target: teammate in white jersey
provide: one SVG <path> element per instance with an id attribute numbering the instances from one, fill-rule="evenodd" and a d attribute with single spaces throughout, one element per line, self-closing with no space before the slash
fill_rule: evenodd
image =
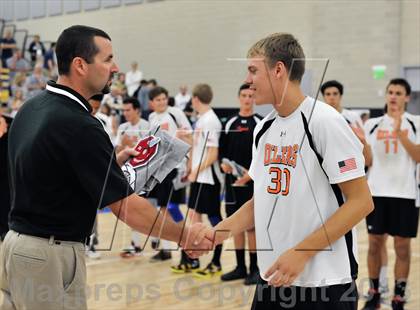
<path id="1" fill-rule="evenodd" d="M 145 137 L 149 132 L 149 124 L 147 120 L 141 118 L 140 104 L 136 98 L 130 97 L 123 101 L 123 114 L 126 120 L 126 122 L 119 125 L 117 133 L 116 142 L 116 151 L 118 152 L 127 147 L 134 147 L 141 137 Z"/>
<path id="2" fill-rule="evenodd" d="M 378 282 L 380 266 L 380 251 L 384 246 L 385 235 L 388 234 L 394 237 L 394 246 L 396 254 L 396 259 L 394 271 L 395 281 L 394 297 L 392 301 L 392 306 L 394 310 L 404 309 L 404 298 L 406 285 L 409 273 L 410 261 L 410 248 L 411 239 L 417 236 L 419 209 L 414 206 L 417 193 L 416 165 L 420 160 L 420 145 L 418 139 L 420 127 L 418 118 L 406 112 L 405 108 L 410 98 L 411 88 L 407 81 L 403 79 L 392 79 L 386 87 L 386 113 L 383 117 L 372 118 L 365 123 L 365 133 L 369 143 L 372 147 L 373 158 L 371 167 L 369 168 L 368 183 L 374 200 L 375 210 L 367 218 L 367 226 L 369 234 L 368 268 L 371 282 L 370 297 L 365 306 L 365 310 L 375 309 L 379 306 L 380 296 L 378 289 Z"/>
<path id="3" fill-rule="evenodd" d="M 368 166 L 371 164 L 372 157 L 371 146 L 367 143 L 363 128 L 363 123 L 360 116 L 355 112 L 348 109 L 343 108 L 341 104 L 342 98 L 344 92 L 344 88 L 342 84 L 335 80 L 324 82 L 321 87 L 321 92 L 324 98 L 325 102 L 337 110 L 341 114 L 357 136 L 363 145 L 363 153 L 365 160 L 365 165 Z"/>
<path id="4" fill-rule="evenodd" d="M 206 214 L 212 226 L 216 226 L 222 219 L 220 211 L 220 197 L 222 176 L 218 159 L 220 133 L 222 128 L 221 123 L 210 105 L 213 95 L 211 87 L 206 84 L 198 84 L 193 88 L 192 95 L 192 106 L 194 111 L 198 113 L 198 119 L 195 125 L 193 136 L 193 141 L 190 162 L 189 160 L 190 172 L 188 178 L 191 183 L 190 190 L 190 196 L 188 202 L 189 213 L 193 223 L 202 222 L 202 215 Z M 222 248 L 221 244 L 217 245 L 210 263 L 204 268 L 195 272 L 194 276 L 204 279 L 208 279 L 221 274 L 222 269 L 220 260 Z M 198 260 L 190 261 L 183 256 L 179 265 L 171 267 L 174 273 L 179 273 L 188 272 L 198 268 Z"/>
<path id="5" fill-rule="evenodd" d="M 165 88 L 158 86 L 150 90 L 149 94 L 150 104 L 154 112 L 149 115 L 150 128 L 156 128 L 159 126 L 160 130 L 165 130 L 173 137 L 179 137 L 185 140 L 190 140 L 192 129 L 190 124 L 184 113 L 178 108 L 168 106 L 168 93 Z M 179 204 L 185 203 L 185 187 L 175 191 L 173 184 L 173 180 L 177 177 L 178 169 L 173 169 L 164 180 L 153 189 L 149 196 L 157 198 L 157 204 L 163 214 L 168 210 L 170 215 L 175 222 L 181 222 L 184 218 L 179 208 Z M 160 243 L 159 252 L 151 258 L 151 261 L 162 261 L 171 259 L 170 242 L 162 239 Z M 185 169 L 180 169 L 180 171 L 185 171 Z M 184 162 L 179 165 L 185 165 Z M 154 243 L 152 242 L 152 248 Z"/>
<path id="6" fill-rule="evenodd" d="M 329 106 L 303 94 L 299 85 L 305 70 L 304 53 L 298 41 L 291 34 L 277 33 L 256 42 L 248 53 L 248 73 L 246 81 L 255 92 L 256 104 L 272 103 L 274 110 L 258 124 L 254 132 L 253 157 L 249 173 L 254 182 L 254 196 L 235 213 L 215 227 L 216 232 L 209 229 L 202 233 L 209 239 L 212 233 L 217 244 L 230 235 L 235 235 L 255 226 L 257 243 L 258 260 L 263 280 L 257 286 L 252 309 L 357 309 L 357 292 L 354 280 L 357 276 L 356 243 L 352 228 L 374 209 L 364 173 L 364 159 L 362 153 L 362 145 L 339 113 Z"/>
<path id="7" fill-rule="evenodd" d="M 149 131 L 149 123 L 145 120 L 141 118 L 140 104 L 136 98 L 130 97 L 123 100 L 123 114 L 127 122 L 121 124 L 118 128 L 116 140 L 116 153 L 127 148 L 133 148 L 139 140 L 147 135 Z M 131 242 L 130 246 L 122 250 L 120 254 L 122 258 L 131 258 L 140 255 L 143 249 L 142 248 L 141 234 L 133 229 L 132 231 Z M 149 202 L 155 205 L 155 201 L 149 199 Z"/>

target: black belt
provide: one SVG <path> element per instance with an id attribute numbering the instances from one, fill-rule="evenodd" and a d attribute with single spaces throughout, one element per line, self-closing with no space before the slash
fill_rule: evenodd
<path id="1" fill-rule="evenodd" d="M 32 233 L 28 233 L 16 231 L 18 233 L 30 236 L 42 238 L 49 240 L 59 245 L 60 241 L 76 242 L 79 242 L 83 244 L 89 244 L 90 237 L 76 237 L 66 236 L 52 235 L 46 234 Z"/>

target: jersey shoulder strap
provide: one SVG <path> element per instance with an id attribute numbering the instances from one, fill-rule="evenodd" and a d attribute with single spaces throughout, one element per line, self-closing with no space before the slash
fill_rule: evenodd
<path id="1" fill-rule="evenodd" d="M 373 133 L 378 127 L 383 120 L 383 116 L 381 117 L 379 117 L 377 122 L 376 123 L 371 129 L 369 132 L 369 135 L 373 134 Z"/>
<path id="2" fill-rule="evenodd" d="M 266 132 L 272 124 L 274 122 L 275 118 L 272 119 L 268 120 L 263 124 L 263 125 L 259 132 L 256 134 L 255 139 L 255 148 L 259 147 L 258 146 L 259 141 L 261 138 Z"/>
<path id="3" fill-rule="evenodd" d="M 176 118 L 174 114 L 168 111 L 168 113 L 175 123 L 177 128 L 181 128 L 180 127 Z"/>
<path id="4" fill-rule="evenodd" d="M 404 119 L 406 119 L 412 128 L 413 131 L 415 135 L 417 134 L 416 129 L 414 122 L 407 117 Z"/>

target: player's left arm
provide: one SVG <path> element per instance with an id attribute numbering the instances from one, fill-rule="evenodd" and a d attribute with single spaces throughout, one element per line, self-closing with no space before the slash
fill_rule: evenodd
<path id="1" fill-rule="evenodd" d="M 270 279 L 269 284 L 275 286 L 290 285 L 303 270 L 308 261 L 320 251 L 307 249 L 322 249 L 326 248 L 343 236 L 371 212 L 374 208 L 373 201 L 365 177 L 360 177 L 355 179 L 338 184 L 346 198 L 346 202 L 326 221 L 324 225 L 313 232 L 293 248 L 283 253 L 267 271 L 265 276 Z M 324 238 L 327 234 L 328 238 Z"/>
<path id="2" fill-rule="evenodd" d="M 416 144 L 409 139 L 407 133 L 401 130 L 402 118 L 403 113 L 402 112 L 394 118 L 394 129 L 397 137 L 405 149 L 412 159 L 418 163 L 420 162 L 420 144 Z"/>
<path id="3" fill-rule="evenodd" d="M 198 174 L 203 171 L 209 167 L 215 162 L 218 160 L 218 147 L 207 147 L 206 150 L 206 154 L 204 155 L 200 166 L 191 171 L 189 178 L 190 181 L 195 181 L 197 177 Z"/>

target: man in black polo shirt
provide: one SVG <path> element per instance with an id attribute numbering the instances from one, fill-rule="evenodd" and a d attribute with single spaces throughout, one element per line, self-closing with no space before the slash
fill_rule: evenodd
<path id="1" fill-rule="evenodd" d="M 87 309 L 85 292 L 86 274 L 83 243 L 92 230 L 97 208 L 109 206 L 113 213 L 130 226 L 143 233 L 159 234 L 163 216 L 159 215 L 155 208 L 144 199 L 133 193 L 117 163 L 128 159 L 129 151 L 115 157 L 111 142 L 101 123 L 90 114 L 91 108 L 87 99 L 100 92 L 107 93 L 114 73 L 118 72 L 118 66 L 114 63 L 110 37 L 101 30 L 84 26 L 73 26 L 63 31 L 58 40 L 56 49 L 59 75 L 57 83 L 49 82 L 45 91 L 26 102 L 15 118 L 9 133 L 9 157 L 11 188 L 11 210 L 9 222 L 10 230 L 6 236 L 1 253 L 0 288 L 0 309 Z M 182 225 L 166 220 L 161 234 L 164 239 L 180 242 L 186 246 L 186 235 L 200 231 L 203 226 L 196 226 L 182 234 Z M 189 247 L 211 248 L 211 243 L 203 237 Z"/>

